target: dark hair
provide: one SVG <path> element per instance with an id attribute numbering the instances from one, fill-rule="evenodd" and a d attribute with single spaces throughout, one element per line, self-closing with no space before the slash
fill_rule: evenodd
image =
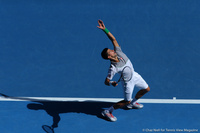
<path id="1" fill-rule="evenodd" d="M 108 53 L 107 52 L 108 48 L 104 48 L 102 52 L 101 53 L 102 58 L 104 59 L 108 59 Z"/>

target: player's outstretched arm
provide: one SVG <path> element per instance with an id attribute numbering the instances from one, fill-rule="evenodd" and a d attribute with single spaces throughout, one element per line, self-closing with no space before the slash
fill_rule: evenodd
<path id="1" fill-rule="evenodd" d="M 98 25 L 97 27 L 102 30 L 106 33 L 108 37 L 111 41 L 113 45 L 113 46 L 118 47 L 119 47 L 119 45 L 116 39 L 112 34 L 105 26 L 102 20 L 98 20 L 99 27 Z"/>

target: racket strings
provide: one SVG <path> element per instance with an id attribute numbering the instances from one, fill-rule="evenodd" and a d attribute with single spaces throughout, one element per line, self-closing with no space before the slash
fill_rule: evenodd
<path id="1" fill-rule="evenodd" d="M 46 133 L 54 133 L 54 131 L 52 127 L 45 125 L 42 126 L 42 127 L 45 132 L 46 130 Z"/>
<path id="2" fill-rule="evenodd" d="M 128 81 L 130 81 L 132 77 L 132 75 L 133 73 L 131 68 L 127 66 L 123 69 L 122 74 L 122 79 L 127 82 Z"/>

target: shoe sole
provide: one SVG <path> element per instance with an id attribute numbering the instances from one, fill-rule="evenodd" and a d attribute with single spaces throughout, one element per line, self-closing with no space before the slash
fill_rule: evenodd
<path id="1" fill-rule="evenodd" d="M 141 109 L 145 106 L 140 107 L 136 107 L 132 106 L 134 107 L 125 107 L 128 109 Z"/>
<path id="2" fill-rule="evenodd" d="M 114 122 L 118 120 L 116 119 L 117 120 L 112 120 L 106 115 L 102 112 L 103 113 L 101 113 L 103 117 L 104 117 L 108 120 L 112 122 Z"/>

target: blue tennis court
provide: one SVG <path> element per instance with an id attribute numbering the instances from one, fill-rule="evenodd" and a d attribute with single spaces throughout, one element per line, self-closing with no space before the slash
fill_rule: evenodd
<path id="1" fill-rule="evenodd" d="M 200 132 L 199 103 L 159 103 L 159 99 L 171 99 L 176 98 L 178 100 L 200 100 L 200 80 L 199 76 L 200 70 L 200 56 L 199 52 L 200 46 L 200 16 L 199 11 L 200 1 L 196 0 L 132 0 L 122 1 L 116 0 L 104 1 L 58 0 L 47 1 L 43 0 L 0 0 L 0 64 L 1 68 L 0 75 L 0 93 L 10 96 L 9 98 L 0 97 L 1 108 L 0 113 L 1 118 L 0 125 L 0 132 L 5 133 L 45 133 L 41 126 L 54 124 L 58 127 L 54 128 L 55 133 L 87 133 L 134 132 L 138 133 L 149 132 Z M 102 59 L 100 54 L 103 48 L 107 47 L 112 49 L 112 44 L 105 34 L 97 28 L 97 24 L 98 19 L 103 20 L 106 26 L 115 37 L 123 50 L 132 62 L 135 70 L 142 75 L 149 85 L 152 90 L 142 98 L 144 106 L 142 110 L 128 110 L 120 109 L 115 111 L 114 114 L 117 118 L 117 122 L 110 122 L 101 117 L 102 110 L 111 106 L 115 102 L 111 99 L 123 99 L 123 93 L 121 86 L 115 87 L 104 86 L 104 82 L 110 63 Z M 149 99 L 157 99 L 157 103 L 151 103 Z M 135 88 L 133 96 L 137 92 L 137 88 Z M 98 101 L 99 98 L 109 99 Z M 71 98 L 75 100 L 67 100 L 64 98 Z"/>

